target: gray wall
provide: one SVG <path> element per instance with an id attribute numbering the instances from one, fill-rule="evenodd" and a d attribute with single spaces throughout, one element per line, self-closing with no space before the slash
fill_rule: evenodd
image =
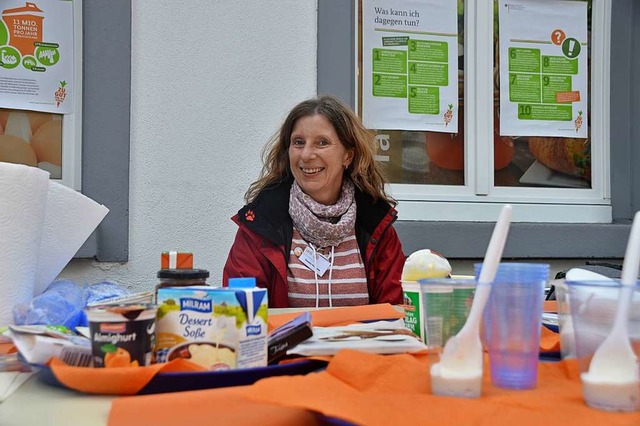
<path id="1" fill-rule="evenodd" d="M 130 0 L 83 0 L 83 70 L 82 193 L 108 207 L 110 211 L 101 224 L 79 251 L 75 257 L 93 257 L 102 261 L 128 261 L 129 156 L 130 136 L 130 101 L 131 5 Z"/>
<path id="2" fill-rule="evenodd" d="M 611 181 L 613 220 L 612 224 L 514 223 L 511 228 L 509 241 L 505 249 L 505 258 L 623 258 L 633 212 L 640 209 L 639 169 L 634 165 L 640 164 L 640 147 L 636 141 L 640 138 L 638 115 L 640 111 L 640 81 L 632 77 L 640 73 L 640 5 L 633 0 L 614 0 L 612 8 L 611 71 Z M 320 0 L 319 4 L 318 25 L 318 93 L 333 93 L 354 105 L 354 51 L 343 46 L 354 46 L 355 11 L 351 2 L 336 0 Z M 402 221 L 395 224 L 406 254 L 424 247 L 435 246 L 449 258 L 482 258 L 493 227 L 493 223 L 469 222 L 432 222 Z"/>

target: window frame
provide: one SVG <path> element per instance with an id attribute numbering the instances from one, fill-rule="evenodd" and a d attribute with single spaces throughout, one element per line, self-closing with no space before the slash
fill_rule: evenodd
<path id="1" fill-rule="evenodd" d="M 640 174 L 634 165 L 640 163 L 640 146 L 631 142 L 640 139 L 640 82 L 634 78 L 640 71 L 640 5 L 634 6 L 634 0 L 616 0 L 611 6 L 611 21 L 606 23 L 608 28 L 615 27 L 617 31 L 611 32 L 610 69 L 610 92 L 606 99 L 621 106 L 610 118 L 610 156 L 612 167 L 610 182 L 612 217 L 610 223 L 513 223 L 505 251 L 504 258 L 556 258 L 561 259 L 608 258 L 615 259 L 623 257 L 633 212 L 640 209 Z M 318 3 L 318 77 L 317 94 L 334 94 L 355 108 L 354 25 L 358 25 L 354 1 L 324 0 Z M 410 220 L 402 214 L 394 225 L 401 239 L 405 254 L 421 248 L 432 247 L 450 258 L 464 259 L 481 258 L 491 234 L 494 218 L 485 223 L 480 216 L 475 222 L 446 221 Z"/>
<path id="2" fill-rule="evenodd" d="M 610 31 L 607 27 L 611 16 L 611 0 L 593 0 L 593 15 L 603 17 L 598 19 L 592 19 L 593 25 L 590 43 L 592 52 L 591 79 L 591 121 L 592 159 L 599 159 L 592 162 L 592 188 L 583 189 L 532 187 L 508 187 L 494 186 L 493 159 L 493 26 L 494 15 L 493 2 L 466 0 L 465 5 L 465 82 L 464 123 L 459 124 L 465 126 L 465 185 L 424 185 L 393 183 L 388 186 L 389 192 L 399 201 L 398 210 L 401 217 L 409 220 L 462 221 L 490 220 L 494 219 L 498 203 L 510 203 L 514 205 L 514 222 L 546 222 L 606 223 L 611 221 L 612 215 L 608 175 L 609 153 L 609 104 L 606 96 L 609 86 L 609 56 L 607 47 L 610 41 Z M 361 31 L 356 31 L 360 37 L 354 37 L 355 48 L 354 61 L 358 63 Z M 358 28 L 358 7 L 359 1 L 355 1 L 355 27 Z M 356 99 L 359 99 L 357 78 L 359 71 L 356 66 Z M 477 135 L 473 141 L 471 135 Z"/>
<path id="3" fill-rule="evenodd" d="M 81 190 L 82 186 L 82 103 L 83 97 L 82 82 L 83 30 L 83 2 L 79 0 L 73 2 L 73 14 L 74 68 L 74 105 L 73 114 L 62 114 L 62 164 L 61 179 L 52 179 L 55 181 L 75 190 Z"/>

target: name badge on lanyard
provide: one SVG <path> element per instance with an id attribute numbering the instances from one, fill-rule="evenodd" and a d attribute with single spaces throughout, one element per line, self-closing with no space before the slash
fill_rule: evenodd
<path id="1" fill-rule="evenodd" d="M 314 251 L 311 247 L 307 246 L 299 258 L 301 262 L 311 270 L 316 272 L 319 276 L 323 276 L 329 267 L 330 263 L 328 259 L 316 251 L 315 262 L 314 259 Z"/>

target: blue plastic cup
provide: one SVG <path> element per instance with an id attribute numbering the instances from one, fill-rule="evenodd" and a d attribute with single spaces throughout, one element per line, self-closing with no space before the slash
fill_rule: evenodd
<path id="1" fill-rule="evenodd" d="M 545 285 L 549 276 L 549 265 L 536 263 L 501 263 L 498 268 L 483 316 L 483 339 L 489 355 L 490 371 L 492 382 L 496 387 L 512 389 L 530 389 L 536 387 L 542 312 Z M 475 277 L 479 276 L 482 264 L 475 264 Z"/>

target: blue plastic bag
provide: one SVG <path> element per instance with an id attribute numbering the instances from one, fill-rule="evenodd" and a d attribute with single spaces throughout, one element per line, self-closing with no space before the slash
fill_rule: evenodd
<path id="1" fill-rule="evenodd" d="M 14 307 L 13 312 L 15 325 L 34 325 L 38 324 L 51 325 L 63 325 L 72 330 L 77 326 L 87 326 L 86 317 L 83 310 L 87 303 L 103 300 L 111 297 L 122 296 L 129 294 L 127 289 L 115 283 L 105 281 L 83 287 L 69 280 L 62 280 L 51 283 L 43 293 L 33 298 L 28 305 L 19 304 Z"/>

